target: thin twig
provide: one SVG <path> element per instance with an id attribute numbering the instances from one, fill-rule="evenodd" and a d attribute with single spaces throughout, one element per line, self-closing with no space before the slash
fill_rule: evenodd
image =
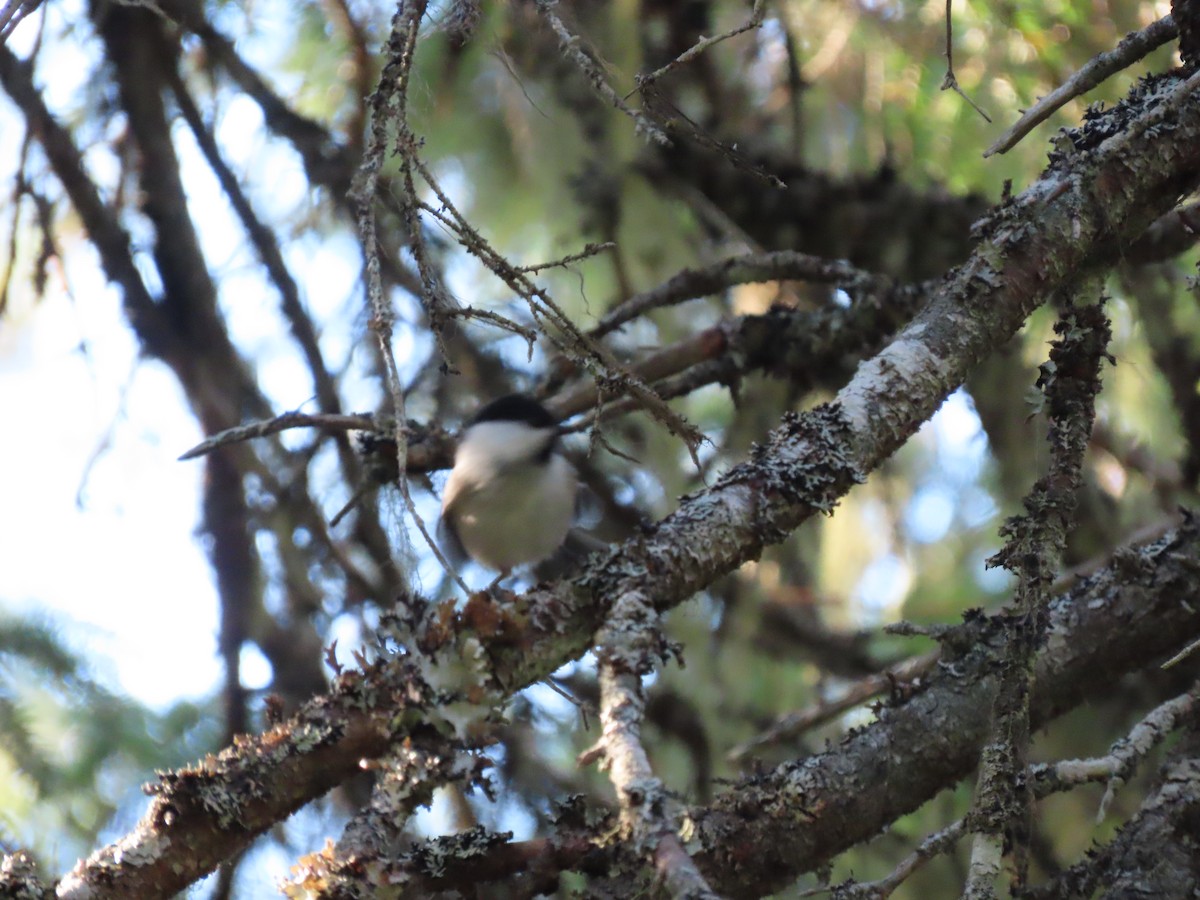
<path id="1" fill-rule="evenodd" d="M 599 64 L 581 48 L 581 38 L 570 31 L 554 10 L 559 0 L 537 0 L 537 7 L 548 22 L 558 38 L 563 52 L 583 73 L 599 96 L 626 115 L 634 122 L 636 132 L 651 141 L 665 147 L 671 146 L 670 140 L 660 127 L 641 111 L 631 108 L 609 84 Z"/>
<path id="2" fill-rule="evenodd" d="M 885 878 L 872 882 L 842 884 L 835 886 L 823 886 L 805 891 L 798 896 L 805 897 L 818 896 L 825 893 L 832 893 L 836 900 L 885 900 L 906 880 L 928 862 L 939 855 L 951 851 L 966 831 L 967 821 L 964 817 L 929 836 Z"/>
<path id="3" fill-rule="evenodd" d="M 953 68 L 952 37 L 952 0 L 946 0 L 946 11 L 945 15 L 946 31 L 946 48 L 947 70 L 940 88 L 943 91 L 949 89 L 957 93 L 977 112 L 988 122 L 993 121 L 982 108 L 977 104 L 962 90 L 957 81 Z"/>
<path id="4" fill-rule="evenodd" d="M 481 260 L 485 266 L 528 303 L 531 314 L 547 337 L 598 381 L 608 382 L 633 398 L 671 433 L 681 438 L 699 469 L 697 450 L 705 439 L 699 430 L 689 423 L 601 344 L 589 338 L 556 303 L 545 289 L 539 287 L 498 252 L 458 210 L 423 161 L 415 155 L 409 160 L 437 197 L 442 209 L 432 212 L 453 229 L 464 249 Z M 547 328 L 547 322 L 553 324 L 553 329 Z"/>
<path id="5" fill-rule="evenodd" d="M 523 273 L 535 274 L 545 269 L 563 267 L 617 247 L 616 243 L 610 241 L 601 243 L 589 243 L 580 251 L 557 260 L 539 264 L 517 267 L 516 271 Z"/>
<path id="6" fill-rule="evenodd" d="M 604 315 L 600 321 L 588 334 L 594 338 L 603 337 L 635 318 L 649 311 L 715 293 L 735 285 L 784 280 L 794 280 L 836 284 L 842 287 L 873 285 L 883 289 L 892 284 L 891 279 L 866 272 L 843 260 L 832 260 L 788 250 L 761 253 L 752 253 L 731 257 L 700 268 L 682 270 L 659 286 L 632 296 Z"/>
<path id="7" fill-rule="evenodd" d="M 718 139 L 708 127 L 697 122 L 681 107 L 655 85 L 647 84 L 641 91 L 644 109 L 658 121 L 669 122 L 671 133 L 686 137 L 688 141 L 699 147 L 708 149 L 722 157 L 736 169 L 746 172 L 779 190 L 787 190 L 787 184 L 776 175 L 753 161 L 745 154 L 739 150 L 736 142 L 732 143 Z M 754 247 L 754 243 L 748 243 L 747 247 Z"/>
<path id="8" fill-rule="evenodd" d="M 761 26 L 765 13 L 765 0 L 755 0 L 750 18 L 743 24 L 723 33 L 708 37 L 702 37 L 692 46 L 677 57 L 658 69 L 645 75 L 640 75 L 635 78 L 636 88 L 626 95 L 626 99 L 654 82 L 675 68 L 690 61 L 716 44 Z"/>
<path id="9" fill-rule="evenodd" d="M 288 412 L 267 420 L 257 421 L 229 428 L 209 437 L 177 458 L 184 461 L 204 456 L 222 446 L 272 435 L 292 428 L 313 427 L 342 431 L 359 430 L 374 430 L 377 426 L 376 420 L 369 415 L 319 414 L 309 414 L 298 412 Z"/>
<path id="10" fill-rule="evenodd" d="M 766 730 L 728 751 L 727 758 L 731 762 L 738 762 L 750 753 L 767 745 L 793 738 L 807 730 L 820 725 L 899 685 L 910 684 L 928 673 L 941 657 L 940 649 L 903 661 L 854 683 L 836 700 L 822 702 L 806 709 L 781 716 Z"/>
<path id="11" fill-rule="evenodd" d="M 1182 650 L 1171 658 L 1162 664 L 1161 668 L 1165 669 L 1174 666 L 1200 648 L 1200 639 L 1190 643 Z"/>
<path id="12" fill-rule="evenodd" d="M 1172 17 L 1167 15 L 1138 32 L 1129 33 L 1113 50 L 1100 54 L 1087 63 L 1063 84 L 1022 114 L 1020 119 L 983 153 L 984 157 L 1007 152 L 1039 124 L 1044 121 L 1055 111 L 1070 101 L 1095 87 L 1112 75 L 1139 60 L 1155 49 L 1178 36 L 1178 30 Z"/>
<path id="13" fill-rule="evenodd" d="M 1194 715 L 1200 703 L 1200 683 L 1188 692 L 1165 702 L 1150 712 L 1130 730 L 1126 736 L 1113 743 L 1107 756 L 1083 760 L 1067 760 L 1030 765 L 1026 771 L 1035 798 L 1041 800 L 1053 794 L 1067 791 L 1084 784 L 1109 781 L 1097 821 L 1102 820 L 1112 795 L 1132 774 L 1137 764 L 1172 732 Z M 901 884 L 934 857 L 950 851 L 972 825 L 969 815 L 929 836 L 885 878 L 873 882 L 847 884 L 808 890 L 801 896 L 813 896 L 832 891 L 837 900 L 886 900 Z"/>
<path id="14" fill-rule="evenodd" d="M 372 102 L 372 126 L 354 195 L 357 207 L 360 237 L 366 258 L 366 296 L 370 317 L 370 328 L 374 332 L 386 370 L 386 383 L 395 418 L 394 436 L 398 471 L 397 484 L 406 508 L 434 555 L 464 593 L 470 592 L 430 534 L 413 501 L 407 478 L 408 432 L 406 424 L 404 392 L 392 346 L 393 313 L 383 291 L 376 235 L 376 223 L 373 203 L 382 166 L 388 126 L 394 119 L 404 131 L 408 84 L 419 26 L 426 9 L 426 0 L 417 0 L 408 4 L 400 4 L 393 18 L 391 35 L 387 45 L 388 57 Z M 412 192 L 411 169 L 405 165 L 405 180 L 409 195 L 405 205 L 410 228 L 416 223 L 415 196 Z M 426 288 L 433 287 L 417 248 L 423 245 L 414 229 L 410 235 L 411 245 Z M 436 309 L 430 309 L 431 324 L 437 332 Z"/>
<path id="15" fill-rule="evenodd" d="M 707 329 L 639 359 L 629 369 L 635 377 L 650 386 L 668 376 L 688 369 L 722 352 L 727 345 L 720 327 Z M 548 405 L 562 418 L 568 418 L 588 410 L 593 410 L 588 420 L 593 423 L 600 421 L 600 410 L 611 408 L 612 403 L 604 404 L 611 392 L 604 379 L 583 379 L 556 396 Z M 627 409 L 636 409 L 640 405 L 632 399 Z M 662 396 L 655 387 L 655 396 Z M 579 430 L 572 425 L 571 430 Z"/>
<path id="16" fill-rule="evenodd" d="M 533 329 L 524 326 L 507 317 L 493 311 L 470 306 L 456 308 L 448 312 L 448 316 L 452 318 L 471 319 L 482 321 L 523 338 L 527 344 L 529 353 L 531 354 L 539 334 Z"/>

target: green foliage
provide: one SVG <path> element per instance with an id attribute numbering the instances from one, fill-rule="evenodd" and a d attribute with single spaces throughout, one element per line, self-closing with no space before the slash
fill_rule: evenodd
<path id="1" fill-rule="evenodd" d="M 154 712 L 105 687 L 89 673 L 89 664 L 64 642 L 53 624 L 5 616 L 0 622 L 0 757 L 0 838 L 6 846 L 22 846 L 60 866 L 90 851 L 115 812 L 129 802 L 129 786 L 150 778 L 154 770 L 180 765 L 216 740 L 212 717 L 193 702 L 180 701 L 164 712 Z"/>

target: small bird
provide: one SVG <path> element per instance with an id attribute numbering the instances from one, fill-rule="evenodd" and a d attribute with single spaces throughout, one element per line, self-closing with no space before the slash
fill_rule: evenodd
<path id="1" fill-rule="evenodd" d="M 450 555 L 461 561 L 467 557 L 500 573 L 493 585 L 508 575 L 514 567 L 546 560 L 565 542 L 574 517 L 579 484 L 575 470 L 562 453 L 559 424 L 542 404 L 525 394 L 511 394 L 485 405 L 462 433 L 443 498 L 439 534 Z"/>

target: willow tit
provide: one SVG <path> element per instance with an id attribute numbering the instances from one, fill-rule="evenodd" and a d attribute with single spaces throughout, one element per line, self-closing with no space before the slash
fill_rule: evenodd
<path id="1" fill-rule="evenodd" d="M 564 543 L 574 518 L 578 481 L 574 468 L 562 454 L 558 423 L 544 406 L 527 395 L 512 394 L 489 403 L 479 411 L 460 437 L 453 468 L 445 487 L 439 533 L 449 553 L 461 560 L 467 556 L 484 566 L 501 572 L 497 582 L 515 567 L 548 559 Z"/>

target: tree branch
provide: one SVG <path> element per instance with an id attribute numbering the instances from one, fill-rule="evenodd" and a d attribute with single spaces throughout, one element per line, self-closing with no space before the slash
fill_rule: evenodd
<path id="1" fill-rule="evenodd" d="M 970 772 L 988 735 L 991 705 L 999 684 L 998 660 L 1003 654 L 1004 626 L 1000 619 L 978 621 L 970 618 L 946 648 L 957 648 L 929 679 L 927 688 L 897 708 L 882 710 L 878 720 L 821 753 L 741 783 L 696 817 L 697 838 L 705 848 L 696 859 L 716 889 L 739 896 L 758 896 L 780 890 L 801 874 L 818 869 L 839 853 L 868 838 Z M 1036 657 L 1031 697 L 1031 727 L 1038 728 L 1090 696 L 1103 696 L 1122 675 L 1156 663 L 1200 629 L 1187 598 L 1194 601 L 1200 554 L 1200 529 L 1191 518 L 1181 528 L 1138 550 L 1120 549 L 1110 564 L 1050 603 L 1048 638 Z M 761 811 L 752 818 L 741 813 L 748 809 Z"/>
<path id="2" fill-rule="evenodd" d="M 1183 743 L 1183 749 L 1163 766 L 1157 788 L 1145 798 L 1137 815 L 1122 827 L 1114 840 L 1105 846 L 1090 850 L 1086 860 L 1072 867 L 1044 885 L 1037 886 L 1023 895 L 1031 900 L 1053 900 L 1065 897 L 1089 897 L 1102 888 L 1108 897 L 1193 897 L 1200 884 L 1200 855 L 1196 849 L 1196 820 L 1200 812 L 1200 757 L 1194 728 Z"/>
<path id="3" fill-rule="evenodd" d="M 984 157 L 1007 152 L 1039 124 L 1068 102 L 1097 86 L 1112 75 L 1142 58 L 1153 50 L 1178 36 L 1178 30 L 1171 16 L 1167 15 L 1141 30 L 1126 35 L 1114 49 L 1098 55 L 1070 77 L 1066 82 L 1036 103 L 1011 127 L 984 152 Z"/>
<path id="4" fill-rule="evenodd" d="M 477 595 L 458 618 L 438 607 L 421 612 L 404 644 L 420 651 L 342 678 L 335 692 L 308 705 L 285 727 L 241 743 L 195 768 L 164 778 L 155 789 L 159 796 L 134 833 L 80 864 L 61 889 L 60 896 L 160 896 L 182 888 L 280 819 L 354 772 L 361 758 L 376 756 L 434 716 L 423 687 L 427 677 L 483 706 L 500 701 L 586 651 L 613 601 L 627 591 L 645 591 L 659 611 L 671 608 L 786 535 L 816 512 L 829 511 L 843 493 L 896 450 L 962 381 L 973 365 L 1012 336 L 1035 307 L 1066 286 L 1106 241 L 1131 240 L 1200 180 L 1200 105 L 1194 93 L 1198 79 L 1164 78 L 1140 85 L 1112 114 L 1118 133 L 1110 138 L 1087 129 L 1074 136 L 1085 152 L 1058 156 L 1041 179 L 996 217 L 972 259 L 946 279 L 939 293 L 884 351 L 862 365 L 834 403 L 785 420 L 748 461 L 734 468 L 710 489 L 685 499 L 676 512 L 609 553 L 594 555 L 574 577 L 532 590 L 495 610 Z M 931 732 L 927 721 L 891 737 L 920 740 L 911 762 L 929 766 L 902 781 L 886 778 L 893 765 L 892 743 L 874 760 L 853 752 L 839 782 L 841 793 L 824 794 L 840 763 L 827 757 L 781 770 L 755 790 L 740 791 L 697 824 L 708 848 L 702 870 L 720 885 L 770 889 L 829 852 L 876 830 L 879 814 L 917 804 L 937 784 L 969 767 L 982 722 L 977 707 L 958 710 L 968 725 Z M 1069 669 L 1072 683 L 1107 684 L 1107 674 L 1134 666 L 1132 658 L 1189 635 L 1196 624 L 1177 609 L 1160 610 L 1151 635 L 1135 642 L 1130 634 L 1147 605 L 1144 595 L 1127 628 L 1114 628 L 1122 644 L 1112 647 L 1113 634 L 1082 633 L 1038 680 L 1046 693 L 1033 703 L 1036 722 L 1068 700 L 1051 688 Z M 882 797 L 880 809 L 832 835 L 796 825 L 796 817 L 841 813 L 867 795 Z M 759 826 L 736 813 L 741 802 L 765 803 Z M 761 832 L 773 823 L 788 825 L 787 835 L 764 845 Z M 1095 626 L 1104 604 L 1094 610 L 1071 610 L 1078 620 Z M 884 791 L 860 788 L 870 772 L 882 780 Z M 1082 654 L 1092 642 L 1106 651 L 1103 662 Z M 819 780 L 812 779 L 813 766 L 834 767 Z M 855 737 L 845 749 L 872 752 Z M 747 859 L 761 860 L 751 873 L 743 868 Z M 797 800 L 780 807 L 777 795 Z"/>
<path id="5" fill-rule="evenodd" d="M 970 613 L 966 623 L 943 633 L 946 657 L 915 692 L 880 709 L 876 720 L 824 752 L 736 782 L 710 806 L 687 810 L 682 821 L 688 851 L 695 853 L 702 874 L 714 889 L 732 896 L 758 896 L 782 890 L 800 874 L 822 868 L 839 853 L 872 836 L 970 772 L 987 737 L 1006 642 L 1004 617 L 985 619 Z M 1200 630 L 1200 620 L 1192 613 L 1200 558 L 1200 522 L 1189 518 L 1180 528 L 1140 548 L 1120 548 L 1109 564 L 1049 603 L 1049 640 L 1038 651 L 1032 686 L 1031 722 L 1038 728 L 1092 696 L 1105 696 L 1127 674 L 1154 664 Z M 555 890 L 554 868 L 590 871 L 580 847 L 606 858 L 626 851 L 611 816 L 562 815 L 552 836 L 518 844 L 498 843 L 485 853 L 441 860 L 441 877 L 431 877 L 425 849 L 341 861 L 335 886 L 369 892 L 379 886 L 371 872 L 387 872 L 389 884 L 427 893 L 470 884 L 476 889 L 497 881 L 497 894 L 519 882 L 530 859 L 539 859 L 539 891 Z M 1130 772 L 1138 759 L 1195 710 L 1195 689 L 1154 709 L 1101 759 L 1034 766 L 1030 771 L 1037 797 Z M 961 838 L 965 825 L 940 835 L 947 842 Z M 936 835 L 924 853 L 943 848 Z"/>
<path id="6" fill-rule="evenodd" d="M 984 748 L 971 816 L 976 832 L 963 900 L 994 897 L 994 884 L 1005 847 L 1012 855 L 1015 869 L 1014 890 L 1025 887 L 1033 792 L 1023 777 L 1030 737 L 1029 684 L 1034 651 L 1044 638 L 1049 592 L 1075 521 L 1078 493 L 1083 483 L 1083 464 L 1095 415 L 1095 398 L 1100 390 L 1099 372 L 1111 337 L 1111 327 L 1099 304 L 1077 306 L 1070 302 L 1060 315 L 1048 361 L 1041 366 L 1036 386 L 1042 390 L 1049 421 L 1047 440 L 1052 455 L 1048 473 L 1037 481 L 1024 500 L 1025 513 L 1005 521 L 1000 533 L 1008 539 L 1001 551 L 987 561 L 990 566 L 1004 566 L 1019 579 L 1008 623 L 1008 642 L 994 708 L 992 738 Z"/>
<path id="7" fill-rule="evenodd" d="M 1109 778 L 1111 783 L 1128 777 L 1147 752 L 1194 714 L 1200 695 L 1195 685 L 1192 690 L 1157 707 L 1132 729 L 1128 735 L 1114 744 L 1107 756 L 1089 760 L 1063 760 L 1031 766 L 1024 773 L 1034 797 L 1040 800 L 1054 793 L 1070 790 L 1079 785 Z M 974 816 L 970 814 L 925 839 L 888 877 L 871 883 L 850 883 L 837 886 L 833 894 L 835 900 L 886 900 L 900 884 L 937 854 L 949 852 L 967 831 Z"/>
<path id="8" fill-rule="evenodd" d="M 640 736 L 646 701 L 642 678 L 668 657 L 671 651 L 660 628 L 659 616 L 647 595 L 630 593 L 619 598 L 598 636 L 601 738 L 593 748 L 580 756 L 580 763 L 600 757 L 602 768 L 608 771 L 618 798 L 621 835 L 643 861 L 651 864 L 671 896 L 693 900 L 715 900 L 716 896 L 698 870 L 680 841 L 678 819 L 681 809 L 652 769 Z"/>

